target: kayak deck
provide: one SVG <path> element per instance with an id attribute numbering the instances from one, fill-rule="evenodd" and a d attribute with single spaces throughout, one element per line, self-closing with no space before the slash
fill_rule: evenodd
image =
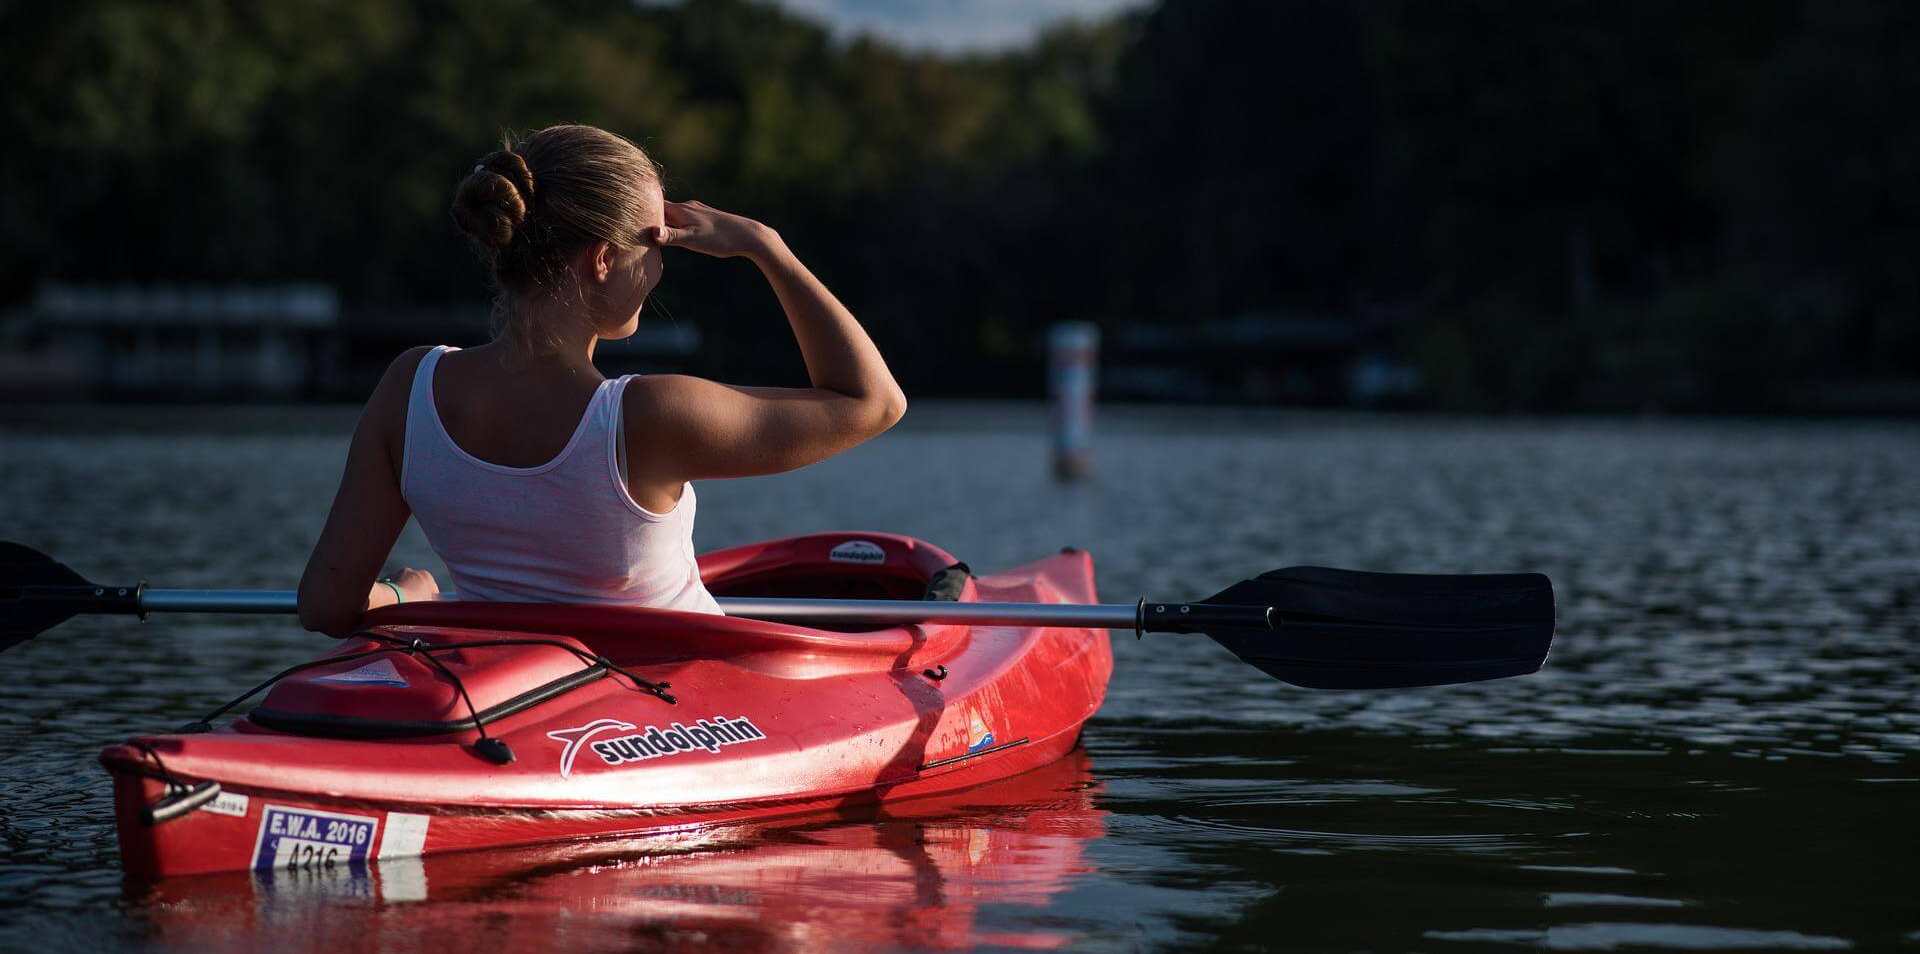
<path id="1" fill-rule="evenodd" d="M 1112 659 L 1104 630 L 940 624 L 833 630 L 651 609 L 521 604 L 405 604 L 370 614 L 368 634 L 342 643 L 318 665 L 280 681 L 252 714 L 209 733 L 142 737 L 101 753 L 114 781 L 123 863 L 138 876 L 336 864 L 818 813 L 969 788 L 1037 767 L 1067 753 L 1104 696 Z M 1091 559 L 1070 550 L 1003 573 L 974 577 L 948 572 L 953 557 L 922 541 L 882 534 L 836 532 L 774 541 L 702 555 L 702 575 L 715 595 L 918 599 L 932 582 L 944 599 L 1085 604 L 1096 600 Z M 219 782 L 220 796 L 172 820 L 151 824 L 143 816 L 163 796 L 206 781 Z M 498 739 L 513 759 L 498 765 L 475 747 L 482 738 Z M 407 651 L 414 639 L 445 649 Z"/>

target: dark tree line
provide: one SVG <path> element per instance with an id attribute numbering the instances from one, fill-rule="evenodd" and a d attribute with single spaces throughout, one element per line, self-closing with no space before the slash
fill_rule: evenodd
<path id="1" fill-rule="evenodd" d="M 950 58 L 831 38 L 821 27 L 761 4 L 716 0 L 664 6 L 615 0 L 244 3 L 227 0 L 91 0 L 0 9 L 0 112 L 16 136 L 0 156 L 0 301 L 22 302 L 40 281 L 328 281 L 358 313 L 482 299 L 478 270 L 447 224 L 446 205 L 458 175 L 504 131 L 566 120 L 597 123 L 637 138 L 667 166 L 669 189 L 772 221 L 861 314 L 919 394 L 1010 387 L 996 371 L 1032 362 L 1042 327 L 1060 318 L 1178 322 L 1265 311 L 1333 315 L 1377 325 L 1424 371 L 1433 404 L 1462 408 L 1800 407 L 1812 387 L 1920 376 L 1920 7 L 1900 0 L 1555 0 L 1174 2 L 1106 23 L 1064 25 L 1021 51 Z M 661 303 L 706 332 L 709 372 L 789 377 L 793 356 L 763 344 L 780 327 L 770 297 L 738 263 L 675 261 Z"/>

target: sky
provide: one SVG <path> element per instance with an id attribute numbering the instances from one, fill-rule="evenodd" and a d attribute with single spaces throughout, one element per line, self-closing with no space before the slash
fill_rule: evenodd
<path id="1" fill-rule="evenodd" d="M 1148 0 L 776 0 L 783 7 L 830 26 L 842 38 L 867 33 L 905 47 L 946 52 L 992 51 L 1020 46 L 1034 39 L 1045 27 L 1064 18 L 1097 19 L 1122 10 L 1144 6 Z"/>

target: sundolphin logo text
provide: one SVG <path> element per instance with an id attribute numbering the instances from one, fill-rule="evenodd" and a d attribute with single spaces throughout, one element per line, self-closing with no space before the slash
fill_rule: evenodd
<path id="1" fill-rule="evenodd" d="M 764 734 L 746 718 L 714 716 L 697 721 L 691 728 L 676 721 L 664 730 L 650 725 L 643 731 L 630 735 L 594 742 L 590 748 L 609 765 L 675 755 L 696 749 L 718 752 L 722 746 L 758 741 L 765 738 Z"/>
<path id="2" fill-rule="evenodd" d="M 636 725 L 613 719 L 600 719 L 579 727 L 552 731 L 547 736 L 564 745 L 561 761 L 561 776 L 569 778 L 576 756 L 582 748 L 588 748 L 610 765 L 647 760 L 697 750 L 717 752 L 724 746 L 761 740 L 766 736 L 746 718 L 711 716 L 698 720 L 692 727 L 676 721 L 664 729 L 651 725 L 636 732 Z M 595 738 L 615 731 L 632 733 L 614 738 Z"/>
<path id="3" fill-rule="evenodd" d="M 874 542 L 863 540 L 853 540 L 839 544 L 829 551 L 829 561 L 865 564 L 880 564 L 886 562 L 887 557 L 884 549 Z"/>
<path id="4" fill-rule="evenodd" d="M 604 734 L 611 731 L 630 731 L 636 728 L 633 724 L 613 719 L 600 719 L 580 727 L 547 732 L 549 738 L 563 743 L 564 747 L 561 759 L 560 771 L 563 778 L 570 777 L 571 769 L 580 747 L 594 736 Z"/>

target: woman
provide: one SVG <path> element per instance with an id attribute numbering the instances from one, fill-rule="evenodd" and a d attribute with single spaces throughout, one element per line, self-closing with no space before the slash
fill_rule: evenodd
<path id="1" fill-rule="evenodd" d="M 353 436 L 341 485 L 299 587 L 299 615 L 306 628 L 338 636 L 349 635 L 367 609 L 435 596 L 439 588 L 430 573 L 407 568 L 390 581 L 375 578 L 409 516 L 416 517 L 462 598 L 513 601 L 615 602 L 719 613 L 700 580 L 690 539 L 696 502 L 691 480 L 780 473 L 818 461 L 883 433 L 904 415 L 906 400 L 878 351 L 852 315 L 763 224 L 695 202 L 665 201 L 655 164 L 633 143 L 593 126 L 549 126 L 479 162 L 459 185 L 451 211 L 492 274 L 498 335 L 472 349 L 414 348 L 393 361 L 370 399 Z M 812 386 L 799 389 L 730 386 L 680 374 L 604 378 L 591 362 L 597 341 L 630 336 L 663 270 L 663 248 L 750 259 L 772 285 L 802 353 Z"/>

